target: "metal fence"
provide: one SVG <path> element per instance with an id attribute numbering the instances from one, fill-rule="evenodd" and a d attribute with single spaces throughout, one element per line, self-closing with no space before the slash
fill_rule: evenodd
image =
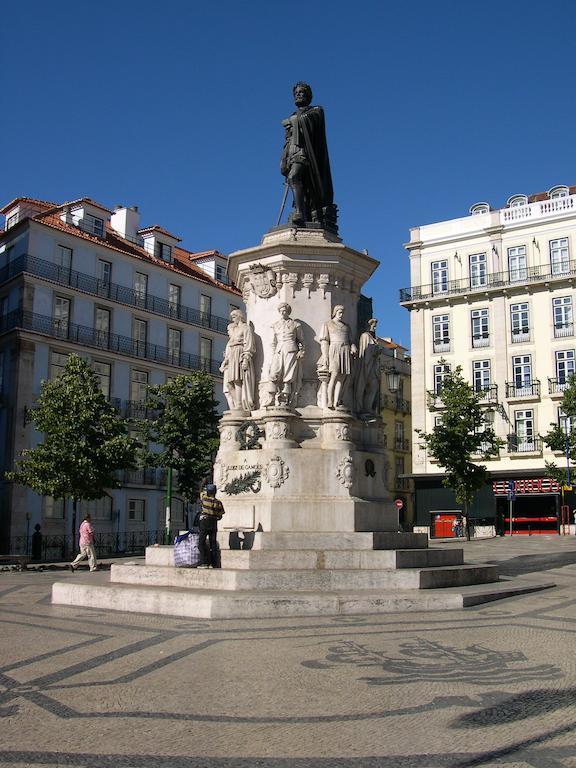
<path id="1" fill-rule="evenodd" d="M 12 537 L 9 541 L 8 554 L 29 556 L 33 562 L 55 562 L 71 560 L 78 551 L 78 535 L 43 535 L 35 538 L 34 535 Z M 155 544 L 163 544 L 165 532 L 163 529 L 152 531 L 127 531 L 96 533 L 95 538 L 95 548 L 99 558 L 127 555 L 143 555 L 146 547 Z"/>

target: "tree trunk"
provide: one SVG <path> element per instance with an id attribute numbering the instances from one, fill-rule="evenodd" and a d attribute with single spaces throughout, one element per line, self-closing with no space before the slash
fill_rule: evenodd
<path id="1" fill-rule="evenodd" d="M 465 500 L 463 504 L 464 514 L 465 519 L 466 523 L 465 526 L 467 542 L 471 540 L 470 527 L 470 521 L 468 511 L 469 511 L 468 500 Z"/>
<path id="2" fill-rule="evenodd" d="M 77 522 L 77 499 L 73 498 L 72 522 L 72 550 L 74 553 L 75 549 L 76 526 Z"/>

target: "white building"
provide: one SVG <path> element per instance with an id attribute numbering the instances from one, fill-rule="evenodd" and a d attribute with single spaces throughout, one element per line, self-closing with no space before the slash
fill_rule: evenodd
<path id="1" fill-rule="evenodd" d="M 545 461 L 565 464 L 565 459 L 550 452 L 539 437 L 563 416 L 558 405 L 569 377 L 575 370 L 576 342 L 574 331 L 576 221 L 576 187 L 556 186 L 544 194 L 511 196 L 504 207 L 495 211 L 485 202 L 470 207 L 470 216 L 413 228 L 408 245 L 412 287 L 401 291 L 401 303 L 410 311 L 411 323 L 413 430 L 431 431 L 438 416 L 427 409 L 447 370 L 460 366 L 475 388 L 484 392 L 486 403 L 496 406 L 493 416 L 496 433 L 507 443 L 497 459 L 486 463 L 491 475 L 491 484 L 479 493 L 472 516 L 492 519 L 507 529 L 510 519 L 504 481 L 515 480 L 514 528 L 519 532 L 557 531 L 560 520 L 560 489 L 545 477 Z M 441 486 L 442 472 L 413 434 L 413 472 L 415 481 L 417 526 L 427 529 L 437 523 L 437 536 L 448 532 L 439 514 L 447 511 L 446 521 L 458 506 L 451 492 Z"/>
<path id="2" fill-rule="evenodd" d="M 141 228 L 137 207 L 110 210 L 86 198 L 61 205 L 20 197 L 0 209 L 6 218 L 5 230 L 0 232 L 0 474 L 11 467 L 20 451 L 41 439 L 25 416 L 39 394 L 41 381 L 57 375 L 72 351 L 90 360 L 101 381 L 102 389 L 124 416 L 134 419 L 144 416 L 146 384 L 163 384 L 167 378 L 199 369 L 209 370 L 215 378 L 217 399 L 222 400 L 222 381 L 218 368 L 222 358 L 230 309 L 242 305 L 240 294 L 226 279 L 227 258 L 216 251 L 194 254 L 178 246 L 179 239 L 159 226 Z M 143 470 L 123 474 L 123 487 L 89 506 L 100 533 L 137 539 L 164 527 L 165 473 Z M 0 485 L 0 551 L 22 549 L 22 540 L 40 523 L 45 542 L 71 535 L 71 517 L 61 502 L 41 498 L 30 490 L 1 480 Z M 183 501 L 177 499 L 173 509 L 174 525 L 183 524 Z"/>

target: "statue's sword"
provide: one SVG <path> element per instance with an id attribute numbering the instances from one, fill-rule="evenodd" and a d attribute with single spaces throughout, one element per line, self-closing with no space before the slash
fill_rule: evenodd
<path id="1" fill-rule="evenodd" d="M 276 226 L 280 226 L 281 220 L 286 203 L 288 194 L 289 186 L 288 180 L 286 178 L 284 189 L 282 201 Z"/>

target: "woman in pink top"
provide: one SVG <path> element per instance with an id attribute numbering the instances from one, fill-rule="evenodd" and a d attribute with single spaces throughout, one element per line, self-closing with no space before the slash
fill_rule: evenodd
<path id="1" fill-rule="evenodd" d="M 69 566 L 71 571 L 74 572 L 78 564 L 87 557 L 90 571 L 97 571 L 97 565 L 96 553 L 94 545 L 94 529 L 91 522 L 91 516 L 88 512 L 80 525 L 79 532 L 79 542 L 80 552 L 75 559 Z"/>

